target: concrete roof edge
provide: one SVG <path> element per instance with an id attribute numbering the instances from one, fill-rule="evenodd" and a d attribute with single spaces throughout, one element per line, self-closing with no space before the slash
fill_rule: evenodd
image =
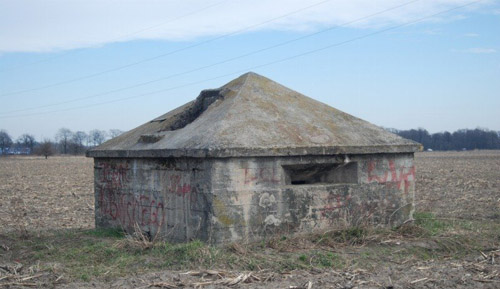
<path id="1" fill-rule="evenodd" d="M 388 145 L 354 146 L 320 147 L 306 147 L 284 148 L 237 148 L 215 149 L 173 149 L 151 150 L 89 150 L 86 154 L 87 157 L 101 158 L 165 158 L 174 157 L 209 158 L 249 157 L 297 156 L 314 155 L 365 154 L 396 153 L 413 153 L 421 150 L 420 144 L 410 144 L 408 145 Z"/>

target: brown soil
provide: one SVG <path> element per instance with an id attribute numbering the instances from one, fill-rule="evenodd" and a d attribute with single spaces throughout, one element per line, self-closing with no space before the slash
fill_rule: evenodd
<path id="1" fill-rule="evenodd" d="M 484 220 L 500 220 L 500 151 L 468 151 L 466 152 L 431 152 L 417 153 L 415 158 L 417 171 L 416 191 L 417 195 L 417 210 L 433 212 L 437 215 L 443 217 Z"/>
<path id="2" fill-rule="evenodd" d="M 94 203 L 93 190 L 93 160 L 85 157 L 50 157 L 46 160 L 42 157 L 0 157 L 0 232 L 4 232 L 24 226 L 29 230 L 38 230 L 70 228 L 93 228 Z"/>
<path id="3" fill-rule="evenodd" d="M 500 233 L 498 225 L 500 221 L 500 151 L 474 151 L 469 152 L 425 152 L 416 154 L 417 180 L 417 211 L 433 212 L 442 221 L 471 220 L 470 227 L 467 231 L 474 243 L 467 243 L 468 252 L 425 256 L 407 253 L 420 248 L 431 249 L 435 246 L 443 246 L 447 248 L 468 238 L 458 227 L 446 236 L 426 239 L 413 237 L 392 239 L 388 236 L 365 245 L 345 246 L 335 252 L 350 257 L 346 265 L 339 269 L 295 270 L 288 272 L 281 272 L 232 270 L 227 268 L 210 268 L 221 272 L 217 275 L 203 274 L 185 275 L 186 271 L 165 270 L 157 272 L 141 272 L 136 275 L 108 278 L 96 278 L 86 282 L 79 281 L 56 274 L 57 270 L 40 270 L 40 263 L 26 264 L 17 272 L 27 280 L 5 278 L 18 263 L 25 251 L 16 251 L 9 248 L 14 246 L 16 239 L 12 236 L 13 232 L 34 234 L 49 230 L 93 229 L 93 160 L 82 157 L 51 157 L 47 160 L 35 157 L 14 157 L 0 158 L 0 247 L 0 287 L 15 288 L 26 285 L 42 287 L 71 288 L 135 288 L 152 286 L 157 288 L 177 285 L 192 288 L 195 283 L 206 282 L 202 288 L 228 288 L 227 284 L 242 274 L 252 274 L 245 282 L 234 284 L 231 288 L 500 288 Z M 386 254 L 377 254 L 371 259 L 362 254 L 385 250 Z M 44 264 L 55 269 L 57 264 Z M 483 226 L 495 229 L 483 231 Z M 36 276 L 39 269 L 42 275 Z"/>

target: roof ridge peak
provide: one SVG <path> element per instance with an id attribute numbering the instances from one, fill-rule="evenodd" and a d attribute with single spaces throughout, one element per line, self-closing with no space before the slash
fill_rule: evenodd
<path id="1" fill-rule="evenodd" d="M 90 155 L 98 151 L 117 151 L 149 157 L 156 155 L 167 156 L 178 155 L 191 156 L 210 155 L 215 157 L 234 156 L 263 156 L 351 153 L 379 153 L 412 152 L 418 149 L 418 144 L 390 133 L 376 126 L 302 94 L 266 77 L 253 72 L 246 72 L 217 89 L 204 90 L 197 99 L 170 112 L 152 122 L 147 123 L 108 142 L 91 151 Z M 165 129 L 162 139 L 153 133 Z"/>
<path id="2" fill-rule="evenodd" d="M 241 92 L 241 87 L 244 87 L 247 83 L 248 80 L 250 76 L 253 76 L 251 75 L 255 73 L 252 72 L 248 72 L 242 75 L 245 76 L 245 77 L 241 86 L 239 90 L 237 95 L 238 97 Z"/>

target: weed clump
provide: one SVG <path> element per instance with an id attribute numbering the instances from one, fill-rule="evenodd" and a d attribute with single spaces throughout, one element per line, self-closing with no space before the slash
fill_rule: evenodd
<path id="1" fill-rule="evenodd" d="M 325 245 L 330 247 L 334 247 L 340 245 L 361 245 L 367 242 L 370 233 L 367 228 L 359 227 L 353 227 L 340 230 L 329 231 L 323 234 L 317 236 L 317 238 L 313 239 L 313 242 L 321 245 Z"/>
<path id="2" fill-rule="evenodd" d="M 414 224 L 419 227 L 425 231 L 427 235 L 431 236 L 435 236 L 443 233 L 452 226 L 447 222 L 437 219 L 435 215 L 431 213 L 427 212 L 416 212 L 414 215 L 414 220 L 415 218 Z"/>
<path id="3" fill-rule="evenodd" d="M 187 243 L 173 244 L 166 242 L 163 243 L 153 249 L 153 252 L 161 255 L 164 260 L 164 265 L 169 267 L 174 265 L 181 266 L 187 264 L 203 264 L 205 255 L 207 248 L 205 244 L 197 240 Z"/>
<path id="4" fill-rule="evenodd" d="M 116 228 L 96 228 L 98 229 L 89 230 L 85 232 L 86 235 L 101 238 L 121 238 L 125 237 L 125 233 L 122 229 Z"/>

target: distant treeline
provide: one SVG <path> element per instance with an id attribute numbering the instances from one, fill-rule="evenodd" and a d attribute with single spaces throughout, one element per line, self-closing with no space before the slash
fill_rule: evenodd
<path id="1" fill-rule="evenodd" d="M 0 155 L 27 155 L 34 154 L 43 155 L 46 157 L 55 154 L 71 154 L 76 155 L 83 154 L 88 149 L 99 145 L 108 139 L 113 138 L 121 134 L 123 132 L 117 129 L 113 129 L 106 131 L 95 129 L 88 132 L 78 131 L 74 132 L 66 128 L 60 128 L 53 139 L 36 140 L 32 134 L 26 133 L 22 135 L 15 140 L 14 141 L 7 131 L 0 129 Z"/>
<path id="2" fill-rule="evenodd" d="M 486 129 L 461 129 L 451 133 L 447 131 L 431 134 L 425 129 L 420 128 L 418 129 L 405 130 L 387 129 L 390 131 L 397 134 L 402 137 L 413 140 L 422 144 L 425 150 L 431 149 L 434 150 L 459 150 L 490 149 L 500 149 L 500 132 L 493 131 Z"/>
<path id="3" fill-rule="evenodd" d="M 4 130 L 0 130 L 0 155 L 25 154 L 36 154 L 48 156 L 54 154 L 82 154 L 88 149 L 101 144 L 106 140 L 120 135 L 122 131 L 115 129 L 104 131 L 95 129 L 87 133 L 82 131 L 78 131 L 74 132 L 66 128 L 61 128 L 57 133 L 53 139 L 36 140 L 34 136 L 30 134 L 23 134 L 17 140 L 13 140 L 9 134 Z M 431 134 L 426 130 L 421 128 L 408 130 L 400 130 L 388 128 L 387 130 L 402 137 L 413 140 L 423 145 L 425 150 L 459 150 L 490 149 L 500 149 L 500 133 L 486 129 L 462 129 L 451 133 L 447 131 Z"/>

